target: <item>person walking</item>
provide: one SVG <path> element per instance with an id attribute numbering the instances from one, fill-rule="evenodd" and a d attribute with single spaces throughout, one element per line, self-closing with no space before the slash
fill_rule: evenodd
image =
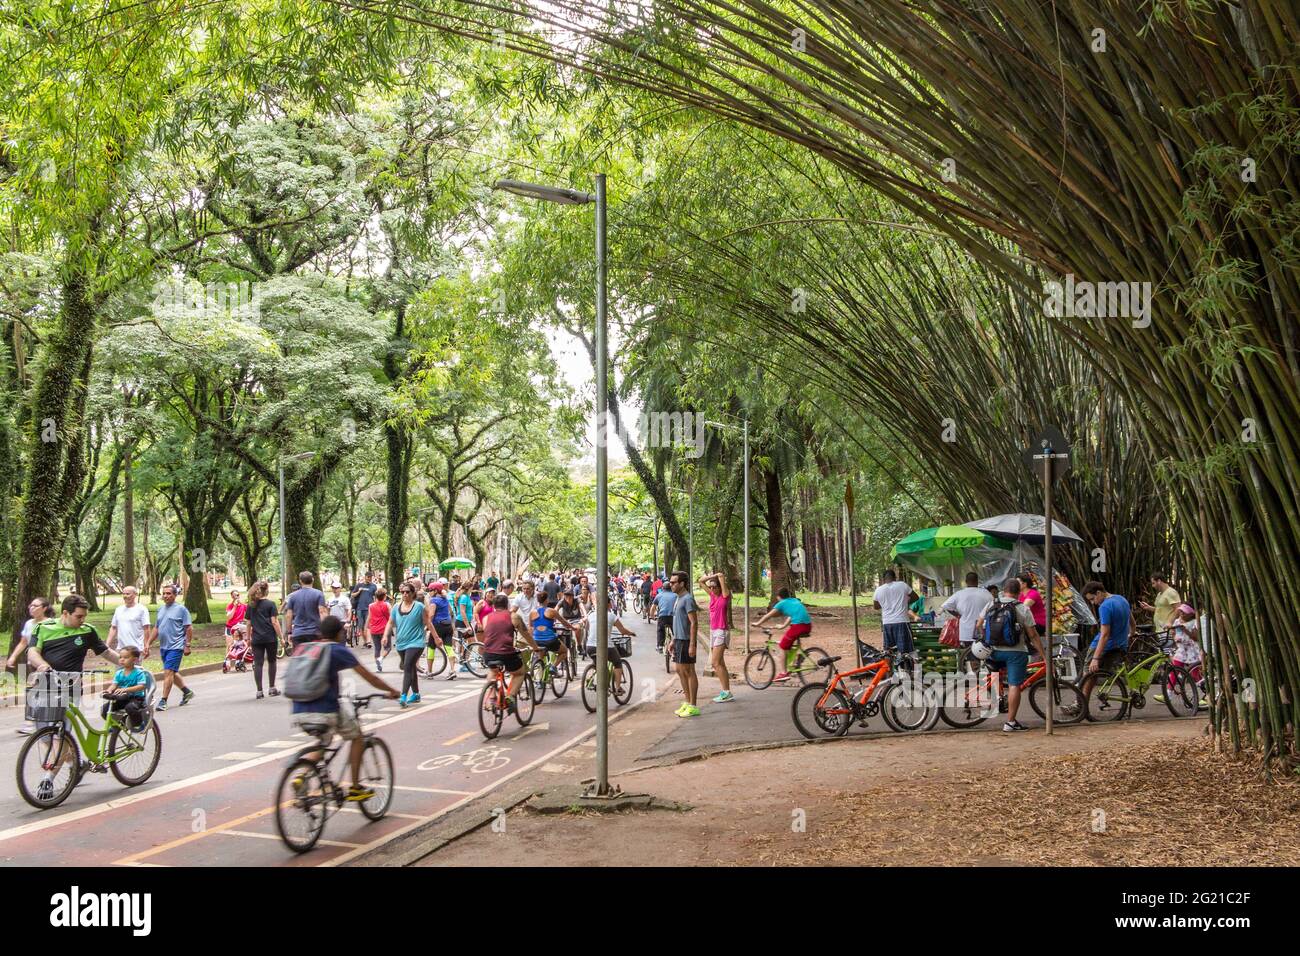
<path id="1" fill-rule="evenodd" d="M 1152 612 L 1154 629 L 1158 632 L 1166 631 L 1172 628 L 1178 607 L 1182 602 L 1179 592 L 1171 586 L 1163 573 L 1156 573 L 1149 576 L 1155 595 L 1155 603 L 1140 602 L 1140 606 L 1143 610 Z"/>
<path id="2" fill-rule="evenodd" d="M 189 610 L 176 600 L 178 589 L 173 583 L 162 587 L 163 604 L 158 610 L 156 616 L 156 629 L 163 670 L 163 691 L 155 710 L 160 712 L 167 709 L 169 695 L 174 684 L 182 691 L 180 706 L 188 704 L 194 697 L 194 691 L 187 687 L 180 673 L 183 656 L 190 653 L 193 634 L 192 620 Z"/>
<path id="3" fill-rule="evenodd" d="M 277 604 L 269 599 L 269 582 L 261 579 L 250 588 L 247 598 L 247 620 L 250 626 L 250 637 L 254 658 L 255 699 L 263 699 L 263 672 L 265 667 L 269 695 L 273 697 L 281 694 L 276 686 L 277 664 L 277 649 L 282 640 Z"/>
<path id="4" fill-rule="evenodd" d="M 418 664 L 431 636 L 437 640 L 435 629 L 431 619 L 432 610 L 430 606 L 418 602 L 412 585 L 404 584 L 399 588 L 400 600 L 391 610 L 390 617 L 383 637 L 385 642 L 391 642 L 399 654 L 403 671 L 402 688 L 399 704 L 402 708 L 420 701 L 418 677 Z"/>
<path id="5" fill-rule="evenodd" d="M 111 648 L 131 647 L 140 652 L 141 660 L 148 657 L 151 634 L 149 610 L 138 601 L 138 593 L 136 587 L 128 585 L 122 589 L 123 603 L 115 610 L 111 621 L 106 644 Z"/>
<path id="6" fill-rule="evenodd" d="M 357 631 L 367 648 L 371 646 L 370 630 L 367 625 L 368 621 L 369 606 L 375 598 L 378 588 L 374 581 L 374 573 L 368 570 L 364 574 L 362 582 L 353 586 L 350 593 L 354 614 L 357 624 Z"/>
<path id="7" fill-rule="evenodd" d="M 687 575 L 679 570 L 671 575 L 669 584 L 675 596 L 671 614 L 673 642 L 672 656 L 686 700 L 676 712 L 676 716 L 687 718 L 699 716 L 701 712 L 697 706 L 698 676 L 695 669 L 698 632 L 698 605 L 693 596 Z"/>
<path id="8" fill-rule="evenodd" d="M 298 575 L 299 587 L 292 592 L 285 601 L 286 618 L 285 627 L 289 632 L 294 646 L 307 641 L 317 640 L 321 619 L 329 613 L 323 593 L 313 586 L 314 577 L 311 571 L 303 570 Z"/>
<path id="9" fill-rule="evenodd" d="M 352 620 L 353 611 L 351 602 L 348 596 L 342 593 L 342 584 L 336 580 L 331 585 L 332 595 L 327 599 L 326 604 L 329 615 L 339 620 L 344 627 L 345 643 L 348 643 L 347 637 L 349 633 L 348 627 Z"/>
<path id="10" fill-rule="evenodd" d="M 720 692 L 712 701 L 718 703 L 730 702 L 735 699 L 730 689 L 730 676 L 725 657 L 729 645 L 731 622 L 731 593 L 724 573 L 716 571 L 701 578 L 699 583 L 709 592 L 710 648 L 710 661 L 713 671 L 721 686 Z"/>
<path id="11" fill-rule="evenodd" d="M 392 647 L 384 638 L 391 610 L 386 589 L 381 586 L 376 588 L 373 599 L 369 605 L 366 619 L 370 642 L 373 647 L 377 672 L 382 672 L 382 664 L 386 651 Z"/>

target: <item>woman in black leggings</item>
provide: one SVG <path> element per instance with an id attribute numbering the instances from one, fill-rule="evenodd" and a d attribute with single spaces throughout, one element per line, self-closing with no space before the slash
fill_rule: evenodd
<path id="1" fill-rule="evenodd" d="M 393 646 L 399 653 L 403 669 L 402 692 L 398 704 L 403 707 L 420 701 L 417 666 L 429 636 L 433 633 L 428 606 L 416 602 L 413 586 L 404 583 L 399 587 L 400 601 L 392 607 L 389 621 L 383 637 L 385 643 L 391 641 Z"/>
<path id="2" fill-rule="evenodd" d="M 251 630 L 251 641 L 254 657 L 254 676 L 256 688 L 256 699 L 263 699 L 263 673 L 264 661 L 267 671 L 270 696 L 279 696 L 280 692 L 275 686 L 277 666 L 276 654 L 281 633 L 276 604 L 268 599 L 269 582 L 263 580 L 257 582 L 248 592 L 246 617 Z"/>

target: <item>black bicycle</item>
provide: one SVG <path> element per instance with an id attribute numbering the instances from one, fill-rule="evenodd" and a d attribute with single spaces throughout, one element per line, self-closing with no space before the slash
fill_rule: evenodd
<path id="1" fill-rule="evenodd" d="M 302 726 L 306 732 L 317 737 L 317 743 L 303 748 L 295 755 L 281 776 L 276 792 L 275 820 L 280 837 L 291 850 L 303 854 L 315 846 L 323 833 L 327 818 L 341 809 L 347 801 L 348 787 L 335 779 L 333 763 L 350 741 L 333 742 L 335 734 L 328 723 L 308 724 Z M 373 791 L 375 795 L 364 801 L 356 801 L 356 805 L 369 820 L 376 821 L 384 817 L 392 804 L 395 782 L 394 765 L 390 750 L 382 740 L 373 734 L 365 734 L 359 784 Z M 357 719 L 373 699 L 388 699 L 383 693 L 348 698 L 354 707 Z"/>

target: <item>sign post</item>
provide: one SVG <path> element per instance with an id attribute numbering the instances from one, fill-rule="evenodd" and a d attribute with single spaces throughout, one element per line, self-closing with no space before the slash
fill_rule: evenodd
<path id="1" fill-rule="evenodd" d="M 1053 520 L 1053 483 L 1070 468 L 1070 448 L 1058 430 L 1047 427 L 1039 438 L 1031 452 L 1035 472 L 1041 476 L 1044 499 L 1044 570 L 1045 580 L 1046 642 L 1043 649 L 1047 701 L 1045 711 L 1045 732 L 1049 735 L 1054 733 L 1053 720 L 1055 700 L 1055 662 L 1052 645 L 1053 629 L 1053 599 L 1054 577 L 1052 558 Z"/>

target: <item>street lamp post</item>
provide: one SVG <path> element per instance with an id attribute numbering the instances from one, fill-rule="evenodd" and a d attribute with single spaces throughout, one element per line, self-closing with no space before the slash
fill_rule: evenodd
<path id="1" fill-rule="evenodd" d="M 595 204 L 596 301 L 595 360 L 597 430 L 596 455 L 596 627 L 597 721 L 596 725 L 597 761 L 596 780 L 588 796 L 605 797 L 613 795 L 608 778 L 608 650 L 609 631 L 608 610 L 608 491 L 607 418 L 608 364 L 607 347 L 607 303 L 606 178 L 604 174 L 596 174 L 594 194 L 579 191 L 512 180 L 498 180 L 492 188 L 528 198 L 566 205 Z"/>

